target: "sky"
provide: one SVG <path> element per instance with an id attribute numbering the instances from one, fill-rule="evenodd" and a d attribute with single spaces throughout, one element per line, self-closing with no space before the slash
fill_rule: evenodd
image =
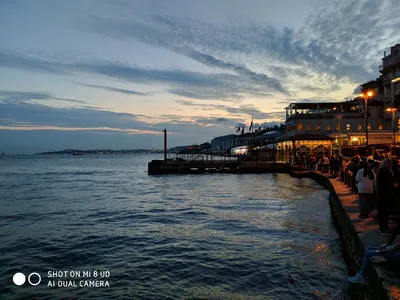
<path id="1" fill-rule="evenodd" d="M 397 0 L 182 0 L 44 0 L 0 0 L 0 152 L 25 154 L 66 149 L 114 149 L 163 148 L 163 128 L 168 130 L 168 143 L 170 147 L 210 141 L 213 137 L 235 133 L 240 123 L 248 127 L 253 116 L 255 125 L 271 126 L 284 121 L 284 109 L 289 103 L 311 101 L 339 101 L 352 98 L 358 86 L 379 76 L 378 68 L 382 61 L 383 53 L 400 41 L 400 7 Z"/>

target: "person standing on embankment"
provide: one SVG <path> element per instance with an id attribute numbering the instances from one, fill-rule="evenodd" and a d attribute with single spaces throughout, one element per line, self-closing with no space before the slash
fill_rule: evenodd
<path id="1" fill-rule="evenodd" d="M 376 177 L 374 172 L 368 165 L 367 161 L 362 161 L 359 166 L 360 168 L 357 173 L 355 179 L 358 184 L 359 206 L 360 213 L 359 218 L 368 218 L 370 212 L 372 212 L 374 208 L 374 184 Z"/>
<path id="2" fill-rule="evenodd" d="M 393 187 L 393 182 L 392 159 L 387 158 L 382 161 L 382 166 L 378 169 L 376 179 L 376 186 L 377 206 L 379 222 L 379 229 L 382 234 L 388 234 L 388 220 L 392 203 Z"/>
<path id="3" fill-rule="evenodd" d="M 400 216 L 400 166 L 397 157 L 392 159 L 393 163 L 392 170 L 393 168 L 393 182 L 394 180 L 393 189 L 393 200 L 392 198 L 393 206 L 393 210 L 395 214 Z"/>

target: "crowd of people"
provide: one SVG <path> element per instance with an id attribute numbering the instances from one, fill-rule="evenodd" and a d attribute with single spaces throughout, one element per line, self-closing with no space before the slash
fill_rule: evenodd
<path id="1" fill-rule="evenodd" d="M 370 246 L 365 252 L 362 265 L 360 271 L 354 276 L 347 279 L 352 283 L 363 283 L 366 269 L 371 262 L 375 263 L 386 262 L 400 262 L 400 168 L 399 159 L 395 156 L 375 152 L 373 155 L 367 157 L 358 155 L 348 158 L 338 155 L 327 156 L 323 155 L 318 156 L 312 155 L 299 157 L 298 162 L 300 168 L 305 167 L 317 170 L 324 174 L 325 172 L 337 179 L 341 179 L 344 172 L 351 176 L 351 190 L 358 194 L 359 218 L 373 218 L 379 227 L 379 231 L 382 235 L 389 236 L 388 242 L 378 247 Z"/>
<path id="2" fill-rule="evenodd" d="M 340 180 L 344 171 L 351 175 L 351 190 L 359 195 L 360 218 L 365 218 L 372 217 L 379 220 L 380 229 L 382 233 L 387 233 L 389 212 L 393 213 L 400 216 L 400 172 L 399 159 L 395 156 L 389 158 L 387 154 L 381 156 L 376 152 L 374 155 L 366 157 L 358 154 L 348 158 L 335 154 L 331 156 L 324 155 L 316 156 L 318 155 L 301 156 L 297 159 L 300 169 L 307 168 L 320 171 L 323 174 L 327 174 Z M 373 158 L 384 159 L 382 161 Z"/>

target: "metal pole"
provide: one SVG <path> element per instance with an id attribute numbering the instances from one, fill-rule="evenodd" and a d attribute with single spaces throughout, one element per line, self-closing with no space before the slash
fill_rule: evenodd
<path id="1" fill-rule="evenodd" d="M 367 113 L 368 108 L 368 104 L 366 103 L 368 103 L 367 99 L 368 101 L 368 96 L 366 96 L 364 97 L 365 103 L 365 120 L 366 136 L 366 156 L 368 156 L 368 111 Z"/>
<path id="2" fill-rule="evenodd" d="M 164 134 L 164 162 L 168 161 L 167 160 L 167 130 L 165 129 L 163 130 Z"/>
<path id="3" fill-rule="evenodd" d="M 341 104 L 340 108 L 339 123 L 339 155 L 341 155 L 342 147 L 341 132 L 341 121 L 343 113 L 342 106 Z"/>
<path id="4" fill-rule="evenodd" d="M 392 121 L 393 137 L 393 143 L 392 156 L 395 155 L 396 155 L 395 150 L 396 145 L 395 132 L 395 111 L 396 110 L 392 109 Z"/>

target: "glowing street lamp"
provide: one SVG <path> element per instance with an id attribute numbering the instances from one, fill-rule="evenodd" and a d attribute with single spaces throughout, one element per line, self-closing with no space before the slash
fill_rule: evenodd
<path id="1" fill-rule="evenodd" d="M 395 135 L 395 114 L 398 109 L 394 107 L 390 107 L 385 110 L 392 113 L 392 121 L 393 137 L 393 144 L 392 151 L 392 155 L 395 155 L 396 136 Z"/>
<path id="2" fill-rule="evenodd" d="M 365 110 L 365 123 L 366 141 L 366 156 L 368 156 L 368 115 L 367 111 L 368 105 L 368 98 L 370 98 L 373 96 L 373 92 L 371 91 L 366 91 L 368 92 L 361 93 L 360 96 L 364 98 Z"/>

